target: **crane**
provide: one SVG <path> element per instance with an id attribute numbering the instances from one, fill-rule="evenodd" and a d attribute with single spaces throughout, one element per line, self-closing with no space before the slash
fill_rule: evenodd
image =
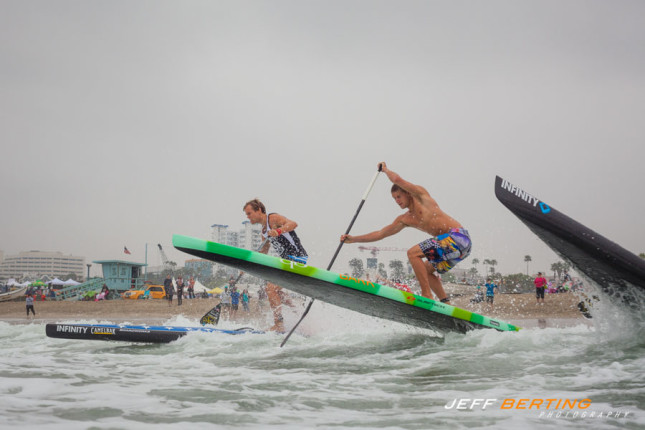
<path id="1" fill-rule="evenodd" d="M 379 251 L 391 251 L 406 252 L 409 250 L 404 248 L 388 247 L 384 247 L 364 246 L 360 246 L 357 248 L 361 251 L 370 251 L 372 255 L 372 256 L 376 257 Z"/>
<path id="2" fill-rule="evenodd" d="M 172 274 L 173 270 L 173 268 L 171 263 L 167 257 L 161 245 L 161 244 L 156 245 L 158 246 L 160 253 L 162 261 L 163 269 L 165 270 L 169 270 Z"/>

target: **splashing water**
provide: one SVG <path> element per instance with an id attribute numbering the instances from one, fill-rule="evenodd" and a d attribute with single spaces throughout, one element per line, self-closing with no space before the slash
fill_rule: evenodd
<path id="1" fill-rule="evenodd" d="M 593 326 L 580 325 L 561 329 L 526 329 L 516 333 L 481 330 L 462 335 L 452 334 L 441 337 L 431 331 L 416 329 L 317 303 L 302 327 L 307 336 L 294 336 L 285 348 L 278 348 L 283 336 L 271 333 L 237 335 L 193 333 L 171 344 L 155 345 L 52 339 L 45 337 L 43 324 L 15 325 L 0 322 L 0 428 L 84 429 L 89 428 L 161 429 L 188 425 L 192 428 L 390 428 L 413 429 L 442 428 L 573 428 L 645 428 L 645 324 L 641 313 L 603 299 L 593 306 Z M 586 408 L 555 408 L 556 400 L 586 400 Z M 165 323 L 172 325 L 198 325 L 197 321 L 177 317 Z M 231 323 L 221 322 L 222 328 L 235 328 Z M 551 408 L 545 408 L 547 399 L 552 399 Z"/>

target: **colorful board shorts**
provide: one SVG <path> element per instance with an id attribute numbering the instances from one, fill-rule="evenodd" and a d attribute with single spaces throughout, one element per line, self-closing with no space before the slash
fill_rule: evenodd
<path id="1" fill-rule="evenodd" d="M 451 229 L 450 232 L 424 241 L 418 244 L 428 260 L 434 267 L 438 273 L 446 273 L 470 254 L 472 245 L 469 234 L 465 229 L 458 228 L 456 229 Z"/>

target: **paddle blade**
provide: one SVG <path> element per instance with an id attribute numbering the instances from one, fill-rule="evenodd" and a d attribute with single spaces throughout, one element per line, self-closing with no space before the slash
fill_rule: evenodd
<path id="1" fill-rule="evenodd" d="M 200 320 L 201 325 L 217 325 L 220 317 L 221 309 L 221 304 L 218 304 L 204 315 Z"/>

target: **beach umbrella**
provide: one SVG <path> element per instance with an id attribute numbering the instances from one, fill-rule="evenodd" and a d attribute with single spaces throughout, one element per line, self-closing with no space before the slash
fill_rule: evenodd
<path id="1" fill-rule="evenodd" d="M 217 287 L 207 291 L 208 293 L 213 294 L 219 294 L 223 292 L 223 289 Z"/>

